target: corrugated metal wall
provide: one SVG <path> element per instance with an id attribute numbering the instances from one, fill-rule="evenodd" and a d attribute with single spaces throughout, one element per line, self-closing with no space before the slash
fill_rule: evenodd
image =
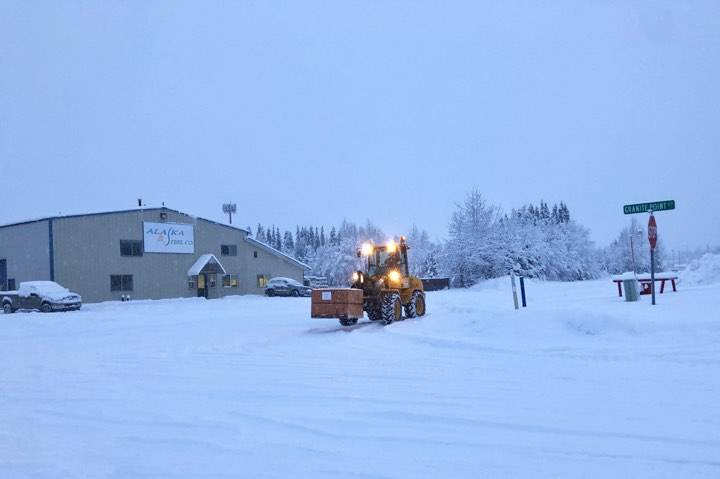
<path id="1" fill-rule="evenodd" d="M 50 280 L 49 222 L 45 220 L 0 228 L 0 259 L 7 259 L 7 279 L 15 279 L 16 285 L 23 281 L 36 280 Z"/>
<path id="2" fill-rule="evenodd" d="M 201 254 L 210 253 L 216 256 L 228 274 L 237 274 L 240 280 L 238 288 L 224 288 L 221 275 L 217 275 L 215 287 L 208 290 L 210 299 L 231 294 L 263 293 L 257 282 L 258 275 L 291 277 L 302 281 L 303 269 L 290 261 L 245 241 L 244 231 L 169 210 L 150 209 L 143 210 L 52 219 L 55 281 L 81 294 L 85 302 L 93 302 L 120 299 L 122 294 L 128 294 L 135 299 L 153 299 L 197 296 L 197 290 L 189 288 L 187 271 Z M 50 279 L 49 230 L 48 221 L 0 228 L 0 258 L 8 258 L 8 276 L 24 280 Z M 121 256 L 120 240 L 143 240 L 143 221 L 193 224 L 194 228 L 195 254 L 165 253 L 144 253 L 141 257 Z M 133 275 L 133 292 L 111 291 L 110 275 Z M 223 256 L 221 250 L 222 244 L 237 245 L 237 256 Z"/>

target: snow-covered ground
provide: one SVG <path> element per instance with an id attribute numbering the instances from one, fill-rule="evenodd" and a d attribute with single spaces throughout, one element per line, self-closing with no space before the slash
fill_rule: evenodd
<path id="1" fill-rule="evenodd" d="M 679 286 L 679 292 L 660 295 L 654 308 L 645 296 L 639 303 L 623 303 L 610 279 L 582 283 L 529 283 L 529 308 L 515 312 L 505 278 L 472 289 L 428 293 L 428 316 L 387 326 L 364 322 L 345 330 L 333 321 L 309 319 L 309 299 L 240 297 L 217 300 L 176 300 L 88 305 L 77 313 L 0 315 L 0 477 L 109 477 L 113 478 L 232 477 L 408 477 L 720 477 L 720 285 Z"/>

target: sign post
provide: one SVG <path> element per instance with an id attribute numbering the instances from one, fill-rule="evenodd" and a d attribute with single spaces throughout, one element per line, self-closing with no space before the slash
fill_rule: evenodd
<path id="1" fill-rule="evenodd" d="M 651 273 L 651 285 L 652 305 L 656 305 L 655 286 L 655 267 L 654 252 L 656 247 L 657 241 L 657 226 L 655 218 L 653 214 L 652 210 L 650 210 L 650 215 L 648 223 L 648 238 L 650 245 Z"/>
<path id="2" fill-rule="evenodd" d="M 517 292 L 514 269 L 512 272 L 511 270 L 511 279 L 513 298 L 515 311 L 516 310 L 520 309 L 519 308 Z"/>
<path id="3" fill-rule="evenodd" d="M 654 253 L 657 242 L 657 224 L 653 213 L 658 211 L 675 210 L 675 200 L 665 200 L 663 201 L 624 205 L 623 210 L 624 214 L 649 213 L 648 230 L 648 238 L 650 245 L 651 273 L 651 285 L 652 305 L 656 305 L 655 286 L 655 266 Z"/>

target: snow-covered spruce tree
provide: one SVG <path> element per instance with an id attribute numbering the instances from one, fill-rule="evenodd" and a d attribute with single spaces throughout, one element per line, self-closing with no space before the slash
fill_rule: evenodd
<path id="1" fill-rule="evenodd" d="M 503 217 L 500 223 L 505 255 L 504 268 L 509 271 L 509 266 L 515 265 L 513 269 L 519 274 L 552 280 L 577 280 L 594 278 L 599 275 L 600 265 L 587 229 L 571 220 L 569 210 L 565 204 L 553 205 L 552 212 L 546 202 L 541 201 L 540 206 L 528 205 L 512 212 L 509 216 Z"/>
<path id="2" fill-rule="evenodd" d="M 366 228 L 360 228 L 349 222 L 343 221 L 334 240 L 336 244 L 325 243 L 327 244 L 318 248 L 309 263 L 313 270 L 313 274 L 327 277 L 330 285 L 335 286 L 348 286 L 353 272 L 361 268 L 361 262 L 356 253 L 361 242 L 371 239 L 377 240 L 368 236 L 372 235 L 379 236 L 383 233 L 368 221 Z"/>
<path id="3" fill-rule="evenodd" d="M 408 256 L 410 274 L 417 276 L 422 276 L 422 266 L 424 265 L 425 259 L 428 253 L 429 246 L 429 238 L 427 232 L 421 230 L 414 224 L 406 237 L 407 242 L 410 248 L 410 252 Z"/>
<path id="4" fill-rule="evenodd" d="M 556 280 L 576 280 L 596 278 L 600 271 L 600 263 L 587 229 L 571 220 L 569 209 L 564 202 L 552 207 L 542 200 L 538 207 L 533 204 L 526 205 L 501 216 L 497 208 L 487 204 L 478 191 L 473 189 L 468 195 L 464 203 L 457 206 L 450 223 L 449 234 L 450 238 L 444 246 L 441 257 L 441 266 L 457 286 L 469 286 L 481 279 L 505 275 L 513 271 L 524 276 Z"/>
<path id="5" fill-rule="evenodd" d="M 446 271 L 450 274 L 452 283 L 458 286 L 469 286 L 484 278 L 488 278 L 494 275 L 498 257 L 497 243 L 494 237 L 496 232 L 498 216 L 497 208 L 488 204 L 478 189 L 473 189 L 466 197 L 463 203 L 457 204 L 450 221 L 449 230 L 449 238 L 445 246 L 442 256 Z"/>
<path id="6" fill-rule="evenodd" d="M 428 232 L 420 229 L 414 224 L 406 236 L 407 243 L 410 248 L 409 257 L 409 269 L 411 274 L 421 278 L 433 278 L 440 276 L 440 266 L 439 259 L 442 249 L 441 245 L 431 241 Z"/>
<path id="7" fill-rule="evenodd" d="M 295 245 L 291 231 L 285 231 L 283 238 L 283 242 L 282 249 L 283 252 L 289 255 L 293 255 L 295 250 Z"/>
<path id="8" fill-rule="evenodd" d="M 440 277 L 441 266 L 439 261 L 440 249 L 434 249 L 429 251 L 422 266 L 420 271 L 419 276 L 425 278 L 435 278 Z"/>

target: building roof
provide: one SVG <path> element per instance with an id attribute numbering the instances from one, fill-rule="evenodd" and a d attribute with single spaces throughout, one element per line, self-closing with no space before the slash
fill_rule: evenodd
<path id="1" fill-rule="evenodd" d="M 0 228 L 10 227 L 39 222 L 69 218 L 89 217 L 103 215 L 107 215 L 151 211 L 167 211 L 186 216 L 191 219 L 205 221 L 212 224 L 228 228 L 250 234 L 250 232 L 244 229 L 200 217 L 196 217 L 186 213 L 162 206 L 162 207 L 141 208 L 81 214 L 63 215 L 52 216 L 1 225 Z M 288 261 L 298 266 L 307 271 L 313 270 L 310 266 L 262 242 L 246 236 L 245 240 L 263 250 Z"/>
<path id="2" fill-rule="evenodd" d="M 187 272 L 187 277 L 196 276 L 205 272 L 226 274 L 226 271 L 218 259 L 212 254 L 202 254 L 189 269 Z"/>
<path id="3" fill-rule="evenodd" d="M 250 237 L 245 237 L 245 241 L 266 251 L 279 257 L 283 258 L 307 271 L 311 271 L 312 269 L 310 266 L 280 251 L 270 246 L 265 243 L 261 242 Z"/>
<path id="4" fill-rule="evenodd" d="M 196 217 L 186 213 L 162 206 L 164 207 L 138 208 L 132 209 L 101 212 L 52 216 L 33 219 L 12 223 L 0 225 L 0 228 L 12 227 L 51 220 L 55 220 L 69 218 L 90 217 L 94 216 L 118 214 L 152 211 L 166 211 L 180 214 L 192 219 L 205 221 L 217 225 L 244 232 L 250 234 L 247 230 L 215 221 L 200 217 Z"/>

